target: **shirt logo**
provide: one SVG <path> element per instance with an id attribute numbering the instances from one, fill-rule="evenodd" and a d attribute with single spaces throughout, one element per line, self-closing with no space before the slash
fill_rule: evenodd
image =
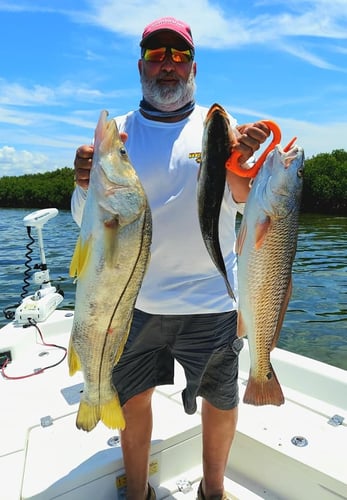
<path id="1" fill-rule="evenodd" d="M 193 153 L 189 153 L 189 159 L 195 159 L 196 163 L 200 164 L 201 162 L 201 152 L 191 152 Z"/>

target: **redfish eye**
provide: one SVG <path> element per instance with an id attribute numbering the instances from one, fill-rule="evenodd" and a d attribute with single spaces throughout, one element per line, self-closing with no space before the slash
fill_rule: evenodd
<path id="1" fill-rule="evenodd" d="M 299 178 L 303 177 L 304 170 L 302 169 L 304 168 L 299 168 L 297 172 L 297 175 Z"/>

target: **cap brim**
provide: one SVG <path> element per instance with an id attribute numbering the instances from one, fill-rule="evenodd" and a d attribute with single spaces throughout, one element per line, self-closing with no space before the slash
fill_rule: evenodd
<path id="1" fill-rule="evenodd" d="M 194 50 L 194 46 L 185 36 L 181 34 L 176 31 L 169 29 L 164 29 L 157 30 L 151 33 L 141 40 L 140 45 L 142 47 L 144 47 L 152 38 L 161 33 L 171 33 L 173 34 L 182 40 L 189 48 Z"/>

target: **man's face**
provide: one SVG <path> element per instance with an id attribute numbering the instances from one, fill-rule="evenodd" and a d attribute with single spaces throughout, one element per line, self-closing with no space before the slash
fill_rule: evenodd
<path id="1" fill-rule="evenodd" d="M 140 74 L 143 93 L 143 97 L 156 108 L 165 111 L 172 111 L 180 108 L 189 102 L 193 100 L 195 91 L 196 62 L 192 61 L 185 63 L 175 63 L 172 59 L 168 52 L 162 62 L 153 62 L 140 59 L 138 65 Z M 182 40 L 173 33 L 163 33 L 151 38 L 147 48 L 172 47 L 181 50 L 186 50 L 188 47 Z"/>

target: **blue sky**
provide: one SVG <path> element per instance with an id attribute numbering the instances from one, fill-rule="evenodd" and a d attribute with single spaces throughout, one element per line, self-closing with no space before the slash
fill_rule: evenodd
<path id="1" fill-rule="evenodd" d="M 139 39 L 145 25 L 153 19 L 166 15 L 172 15 L 186 21 L 191 25 L 196 45 L 197 75 L 197 102 L 207 106 L 218 101 L 242 123 L 268 118 L 275 120 L 282 128 L 283 144 L 296 135 L 308 158 L 318 153 L 347 148 L 347 0 L 259 0 L 210 0 L 176 1 L 154 0 L 145 3 L 137 0 L 0 0 L 0 176 L 43 172 L 72 165 L 76 148 L 92 140 L 95 126 L 101 109 L 108 109 L 111 116 L 124 113 L 137 107 L 141 96 L 137 64 L 139 53 Z"/>

